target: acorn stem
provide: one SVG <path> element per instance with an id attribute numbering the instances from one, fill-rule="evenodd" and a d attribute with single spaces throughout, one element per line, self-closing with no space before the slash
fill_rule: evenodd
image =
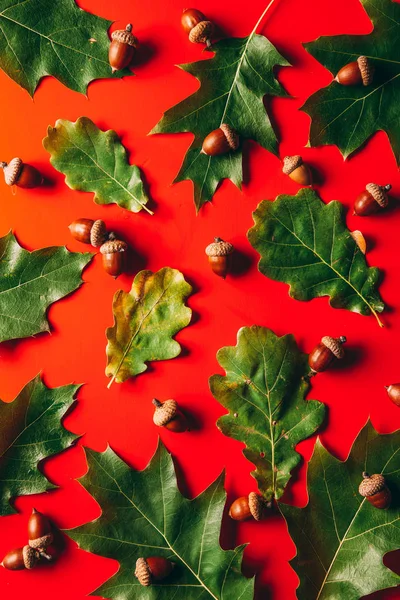
<path id="1" fill-rule="evenodd" d="M 0 161 L 0 168 L 4 169 L 7 165 L 8 163 L 2 161 L 1 163 Z"/>
<path id="2" fill-rule="evenodd" d="M 370 476 L 368 472 L 363 472 L 362 475 L 364 479 L 369 478 Z"/>
<path id="3" fill-rule="evenodd" d="M 206 45 L 207 49 L 211 49 L 212 45 L 210 40 L 208 37 L 206 40 Z"/>
<path id="4" fill-rule="evenodd" d="M 219 237 L 215 237 L 214 240 L 215 243 L 220 243 L 224 241 Z"/>
<path id="5" fill-rule="evenodd" d="M 38 550 L 40 557 L 41 557 L 50 562 L 51 561 L 53 560 L 52 556 L 51 556 L 44 551 L 45 550 L 39 549 Z"/>
<path id="6" fill-rule="evenodd" d="M 390 184 L 386 184 L 388 185 L 383 186 L 383 190 L 388 191 L 390 191 L 392 187 L 392 185 Z"/>
<path id="7" fill-rule="evenodd" d="M 130 23 L 126 25 L 126 31 L 130 33 L 132 30 L 132 23 L 131 25 Z"/>
<path id="8" fill-rule="evenodd" d="M 340 335 L 339 340 L 342 344 L 347 342 L 347 338 L 345 336 L 341 336 Z"/>
<path id="9" fill-rule="evenodd" d="M 153 399 L 152 401 L 153 405 L 157 407 L 158 408 L 159 408 L 163 405 L 162 404 L 158 399 Z"/>

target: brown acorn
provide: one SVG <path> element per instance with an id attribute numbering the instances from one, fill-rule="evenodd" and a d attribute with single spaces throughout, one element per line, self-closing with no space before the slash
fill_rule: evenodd
<path id="1" fill-rule="evenodd" d="M 251 492 L 248 496 L 241 497 L 235 500 L 232 504 L 229 511 L 229 515 L 233 520 L 240 521 L 248 520 L 253 518 L 257 521 L 262 519 L 266 505 L 265 501 L 255 492 Z"/>
<path id="2" fill-rule="evenodd" d="M 295 155 L 293 156 L 286 156 L 283 160 L 283 166 L 282 171 L 297 183 L 303 186 L 308 186 L 312 184 L 312 177 L 311 172 L 309 168 L 303 161 L 302 157 L 299 155 Z"/>
<path id="3" fill-rule="evenodd" d="M 107 232 L 105 223 L 101 220 L 96 220 L 96 221 L 89 219 L 82 218 L 72 222 L 69 226 L 70 231 L 73 238 L 83 243 L 90 244 L 95 247 L 100 247 L 107 239 Z"/>
<path id="4" fill-rule="evenodd" d="M 18 548 L 11 551 L 3 558 L 1 565 L 8 570 L 12 570 L 33 569 L 39 561 L 39 552 L 33 548 L 27 545 L 22 548 Z"/>
<path id="5" fill-rule="evenodd" d="M 361 55 L 356 61 L 349 63 L 340 69 L 335 79 L 339 83 L 345 86 L 358 85 L 362 84 L 366 87 L 372 83 L 374 70 L 367 57 Z"/>
<path id="6" fill-rule="evenodd" d="M 230 268 L 231 256 L 234 250 L 233 245 L 228 242 L 223 241 L 221 238 L 214 238 L 214 242 L 208 245 L 205 250 L 210 265 L 213 272 L 217 275 L 225 279 L 226 276 Z"/>
<path id="7" fill-rule="evenodd" d="M 137 45 L 137 39 L 132 33 L 132 25 L 128 24 L 124 30 L 116 30 L 111 35 L 112 39 L 109 50 L 109 63 L 112 68 L 113 73 L 118 70 L 121 70 L 129 66 L 134 56 Z"/>
<path id="8" fill-rule="evenodd" d="M 152 402 L 155 407 L 155 411 L 153 417 L 154 424 L 160 427 L 164 427 L 169 430 L 178 433 L 184 432 L 188 430 L 188 422 L 186 416 L 179 410 L 177 402 L 172 399 L 167 400 L 163 403 L 156 399 L 153 399 Z"/>
<path id="9" fill-rule="evenodd" d="M 51 523 L 47 517 L 34 508 L 28 522 L 28 542 L 30 547 L 39 551 L 44 550 L 52 543 L 54 538 Z"/>
<path id="10" fill-rule="evenodd" d="M 136 564 L 135 575 L 139 582 L 143 586 L 150 586 L 152 582 L 160 581 L 165 579 L 170 575 L 175 565 L 170 561 L 161 557 L 150 557 L 146 558 L 137 558 Z"/>
<path id="11" fill-rule="evenodd" d="M 34 188 L 40 186 L 43 182 L 43 176 L 36 168 L 31 165 L 25 163 L 19 158 L 14 158 L 8 163 L 4 162 L 0 162 L 0 166 L 3 170 L 4 178 L 7 185 L 11 186 L 15 185 L 22 188 Z"/>
<path id="12" fill-rule="evenodd" d="M 400 407 L 400 383 L 395 383 L 397 384 L 392 384 L 388 386 L 385 386 L 386 389 L 389 397 L 392 401 L 395 404 Z"/>
<path id="13" fill-rule="evenodd" d="M 225 154 L 231 151 L 235 151 L 239 145 L 239 136 L 233 127 L 227 124 L 222 124 L 218 129 L 214 130 L 207 135 L 202 144 L 202 153 L 211 156 L 215 156 Z"/>
<path id="14" fill-rule="evenodd" d="M 382 209 L 387 207 L 389 201 L 387 193 L 391 188 L 390 184 L 383 186 L 378 185 L 374 183 L 367 184 L 365 189 L 357 198 L 354 205 L 354 214 L 360 216 L 368 216 L 377 212 Z"/>
<path id="15" fill-rule="evenodd" d="M 210 39 L 214 32 L 214 24 L 210 21 L 207 20 L 203 13 L 202 13 L 196 9 L 189 8 L 191 9 L 185 9 L 182 15 L 181 20 L 182 27 L 189 37 L 189 41 L 193 43 L 205 43 L 208 49 L 211 47 L 211 43 Z"/>
<path id="16" fill-rule="evenodd" d="M 389 507 L 391 502 L 391 493 L 386 484 L 386 480 L 382 474 L 376 474 L 370 475 L 364 471 L 363 476 L 363 480 L 359 487 L 359 493 L 363 496 L 375 507 L 379 509 L 385 509 Z"/>
<path id="17" fill-rule="evenodd" d="M 308 359 L 309 365 L 313 373 L 318 373 L 327 370 L 336 359 L 342 359 L 344 356 L 344 350 L 343 345 L 346 341 L 346 337 L 342 336 L 335 338 L 328 336 L 324 336 L 321 340 L 320 344 L 318 344 L 310 354 Z"/>
<path id="18" fill-rule="evenodd" d="M 125 265 L 125 258 L 128 247 L 124 241 L 113 239 L 108 239 L 100 248 L 100 252 L 102 255 L 102 261 L 105 271 L 110 275 L 116 278 L 123 272 Z"/>

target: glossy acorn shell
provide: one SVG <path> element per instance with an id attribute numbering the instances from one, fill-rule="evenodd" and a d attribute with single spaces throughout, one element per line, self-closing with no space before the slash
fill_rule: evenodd
<path id="1" fill-rule="evenodd" d="M 3 559 L 2 563 L 3 567 L 9 570 L 21 570 L 25 569 L 25 566 L 23 556 L 23 551 L 22 547 L 17 549 L 14 549 L 7 553 L 7 554 Z"/>
<path id="2" fill-rule="evenodd" d="M 229 515 L 233 520 L 240 521 L 245 521 L 253 518 L 250 509 L 248 496 L 244 496 L 235 500 L 231 506 L 229 511 Z"/>
<path id="3" fill-rule="evenodd" d="M 109 63 L 112 68 L 113 72 L 116 71 L 121 70 L 129 66 L 134 56 L 135 52 L 135 47 L 128 44 L 123 43 L 117 40 L 112 40 L 109 49 Z"/>
<path id="4" fill-rule="evenodd" d="M 224 132 L 220 127 L 207 135 L 203 142 L 202 149 L 203 153 L 207 155 L 212 156 L 222 155 L 227 153 L 231 151 L 231 148 Z"/>
<path id="5" fill-rule="evenodd" d="M 231 258 L 230 254 L 225 256 L 208 256 L 208 260 L 212 270 L 216 275 L 225 279 L 230 269 Z"/>
<path id="6" fill-rule="evenodd" d="M 24 163 L 22 167 L 16 183 L 18 187 L 29 189 L 30 188 L 34 188 L 40 186 L 43 182 L 43 177 L 41 173 L 37 169 L 31 165 Z"/>
<path id="7" fill-rule="evenodd" d="M 396 405 L 400 407 L 400 384 L 398 383 L 396 384 L 392 384 L 386 388 L 389 397 L 392 402 Z"/>
<path id="8" fill-rule="evenodd" d="M 314 349 L 310 354 L 308 359 L 309 365 L 312 370 L 317 373 L 322 372 L 328 369 L 335 360 L 335 356 L 329 348 L 327 348 L 321 341 Z"/>
<path id="9" fill-rule="evenodd" d="M 112 277 L 117 277 L 123 273 L 125 266 L 125 256 L 126 252 L 113 252 L 113 253 L 102 254 L 102 262 L 104 270 Z"/>
<path id="10" fill-rule="evenodd" d="M 336 77 L 337 81 L 342 85 L 346 86 L 359 85 L 363 83 L 361 71 L 357 61 L 355 61 L 348 64 L 341 68 Z"/>
<path id="11" fill-rule="evenodd" d="M 196 9 L 189 8 L 184 11 L 181 17 L 181 24 L 184 31 L 189 34 L 192 29 L 199 23 L 206 20 L 205 15 Z"/>
<path id="12" fill-rule="evenodd" d="M 36 547 L 45 548 L 52 543 L 53 539 L 52 527 L 48 518 L 43 514 L 34 509 L 28 520 L 28 537 L 30 546 L 36 548 Z"/>
<path id="13" fill-rule="evenodd" d="M 164 427 L 170 431 L 177 433 L 181 433 L 187 431 L 189 428 L 188 422 L 186 416 L 179 410 L 177 410 L 176 414 Z"/>
<path id="14" fill-rule="evenodd" d="M 354 213 L 359 216 L 368 216 L 377 213 L 382 208 L 379 204 L 374 198 L 367 190 L 363 190 L 356 199 L 354 206 Z"/>
<path id="15" fill-rule="evenodd" d="M 72 237 L 78 241 L 87 244 L 91 243 L 90 235 L 94 222 L 92 219 L 81 218 L 71 223 L 69 227 Z"/>
<path id="16" fill-rule="evenodd" d="M 160 581 L 166 579 L 170 574 L 174 568 L 174 564 L 170 561 L 164 558 L 160 557 L 149 557 L 145 559 L 150 570 L 152 580 L 156 581 Z"/>
<path id="17" fill-rule="evenodd" d="M 384 489 L 370 496 L 366 496 L 366 500 L 372 504 L 375 508 L 380 509 L 386 509 L 390 506 L 392 497 L 389 488 L 385 487 Z"/>
<path id="18" fill-rule="evenodd" d="M 304 163 L 292 171 L 289 175 L 290 178 L 300 185 L 304 186 L 308 186 L 312 184 L 312 177 L 310 168 Z"/>

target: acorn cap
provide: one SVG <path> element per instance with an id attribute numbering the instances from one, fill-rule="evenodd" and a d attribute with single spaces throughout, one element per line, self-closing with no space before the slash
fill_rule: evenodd
<path id="1" fill-rule="evenodd" d="M 111 254 L 119 252 L 125 252 L 128 248 L 127 244 L 123 241 L 119 240 L 109 240 L 103 244 L 100 248 L 100 253 L 103 254 Z"/>
<path id="2" fill-rule="evenodd" d="M 321 343 L 327 347 L 335 356 L 335 357 L 339 359 L 343 358 L 344 354 L 343 343 L 346 343 L 346 339 L 343 335 L 339 338 L 334 338 L 330 336 L 325 336 L 321 339 Z"/>
<path id="3" fill-rule="evenodd" d="M 206 43 L 214 31 L 214 26 L 212 22 L 207 20 L 204 20 L 199 22 L 196 26 L 192 28 L 189 34 L 189 41 L 193 43 Z"/>
<path id="4" fill-rule="evenodd" d="M 263 514 L 264 506 L 264 502 L 257 493 L 251 492 L 248 497 L 249 507 L 251 513 L 254 519 L 257 521 L 261 520 Z"/>
<path id="5" fill-rule="evenodd" d="M 23 559 L 24 565 L 26 569 L 32 569 L 36 564 L 38 559 L 38 555 L 36 551 L 28 545 L 27 545 L 23 547 L 22 552 Z"/>
<path id="6" fill-rule="evenodd" d="M 296 155 L 292 156 L 288 156 L 284 157 L 283 162 L 283 166 L 282 170 L 284 174 L 288 175 L 303 164 L 303 160 L 301 156 L 299 155 Z"/>
<path id="7" fill-rule="evenodd" d="M 211 257 L 226 256 L 232 253 L 234 249 L 233 245 L 228 242 L 223 241 L 221 238 L 215 238 L 215 241 L 207 246 L 205 250 L 206 255 Z"/>
<path id="8" fill-rule="evenodd" d="M 357 60 L 361 75 L 364 87 L 371 84 L 373 79 L 373 72 L 374 70 L 367 57 L 365 56 L 360 56 Z"/>
<path id="9" fill-rule="evenodd" d="M 135 576 L 139 581 L 142 586 L 149 586 L 151 583 L 151 572 L 146 560 L 143 558 L 138 558 L 136 562 Z"/>
<path id="10" fill-rule="evenodd" d="M 158 406 L 158 401 L 153 400 L 153 404 L 155 404 L 156 408 L 153 417 L 153 421 L 155 425 L 162 427 L 169 423 L 176 415 L 178 408 L 176 401 L 172 399 L 169 399 L 162 403 L 161 406 Z"/>
<path id="11" fill-rule="evenodd" d="M 377 203 L 383 208 L 387 206 L 389 200 L 386 192 L 390 190 L 392 186 L 380 186 L 374 183 L 370 183 L 366 185 L 366 189 L 372 196 Z"/>
<path id="12" fill-rule="evenodd" d="M 233 128 L 229 125 L 224 123 L 225 124 L 221 124 L 220 128 L 223 132 L 225 136 L 231 150 L 235 150 L 238 148 L 239 144 L 239 136 L 235 129 Z"/>
<path id="13" fill-rule="evenodd" d="M 365 497 L 370 497 L 386 488 L 386 484 L 384 476 L 380 474 L 375 474 L 371 475 L 371 476 L 364 472 L 363 475 L 363 480 L 359 486 L 359 494 Z"/>
<path id="14" fill-rule="evenodd" d="M 14 185 L 17 181 L 21 172 L 23 164 L 22 159 L 16 157 L 12 159 L 9 163 L 3 162 L 0 163 L 0 167 L 3 168 L 4 176 L 6 184 L 10 186 Z"/>
<path id="15" fill-rule="evenodd" d="M 31 540 L 29 540 L 29 546 L 34 549 L 43 548 L 45 548 L 50 545 L 53 541 L 53 535 L 50 531 L 50 533 L 35 539 Z"/>
<path id="16" fill-rule="evenodd" d="M 93 224 L 90 233 L 90 241 L 91 245 L 95 247 L 99 247 L 106 241 L 107 237 L 107 232 L 105 223 L 101 220 L 96 220 Z"/>
<path id="17" fill-rule="evenodd" d="M 132 25 L 128 23 L 125 30 L 117 30 L 111 33 L 111 37 L 113 41 L 117 41 L 135 47 L 137 46 L 137 38 L 131 33 L 132 29 Z"/>

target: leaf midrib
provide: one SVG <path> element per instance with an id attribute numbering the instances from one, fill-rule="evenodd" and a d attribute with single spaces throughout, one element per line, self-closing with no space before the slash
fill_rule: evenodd
<path id="1" fill-rule="evenodd" d="M 277 221 L 290 233 L 299 240 L 301 244 L 317 257 L 341 279 L 355 291 L 356 293 L 368 307 L 377 320 L 381 327 L 383 326 L 378 316 L 376 311 L 364 296 L 355 288 L 353 284 L 338 272 L 330 263 L 326 262 L 324 258 L 314 249 L 309 246 L 293 231 L 274 214 L 271 214 L 271 218 L 275 219 Z M 289 208 L 288 210 L 289 214 L 291 214 Z"/>
<path id="2" fill-rule="evenodd" d="M 117 480 L 109 473 L 106 470 L 98 461 L 95 456 L 92 455 L 92 458 L 101 469 L 115 484 L 118 490 L 126 499 L 158 533 L 165 541 L 169 547 L 167 549 L 171 550 L 175 555 L 188 569 L 192 574 L 199 582 L 201 586 L 205 589 L 214 600 L 219 600 L 202 580 L 173 547 L 168 540 L 165 533 L 161 532 L 158 528 L 139 508 L 133 501 L 130 497 L 126 495 L 120 486 Z"/>

